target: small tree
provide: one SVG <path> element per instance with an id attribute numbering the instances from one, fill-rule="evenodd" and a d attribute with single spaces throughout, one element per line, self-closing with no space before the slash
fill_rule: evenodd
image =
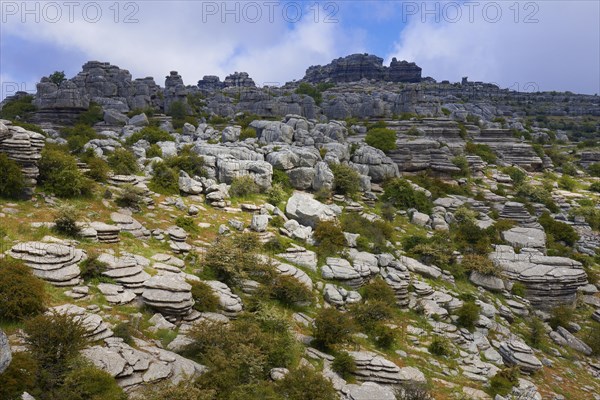
<path id="1" fill-rule="evenodd" d="M 55 226 L 55 230 L 60 233 L 68 236 L 75 237 L 79 234 L 80 230 L 79 226 L 77 224 L 77 219 L 79 215 L 79 211 L 73 206 L 68 204 L 64 204 L 56 211 L 54 220 Z"/>
<path id="2" fill-rule="evenodd" d="M 281 380 L 276 383 L 277 389 L 275 390 L 287 400 L 331 400 L 340 399 L 336 391 L 331 382 L 322 375 L 306 365 L 299 368 L 290 372 Z"/>
<path id="3" fill-rule="evenodd" d="M 173 169 L 168 167 L 166 163 L 162 162 L 155 162 L 153 165 L 152 178 L 150 182 L 150 188 L 154 191 L 159 193 L 168 194 L 178 194 L 179 192 L 178 175 Z"/>
<path id="4" fill-rule="evenodd" d="M 357 369 L 356 363 L 353 357 L 349 353 L 342 351 L 337 354 L 332 364 L 332 370 L 336 372 L 345 380 L 349 380 Z"/>
<path id="5" fill-rule="evenodd" d="M 56 71 L 49 75 L 49 80 L 53 83 L 57 85 L 60 85 L 63 81 L 67 80 L 66 79 L 64 71 Z"/>
<path id="6" fill-rule="evenodd" d="M 250 195 L 260 193 L 260 188 L 255 182 L 253 177 L 249 175 L 245 175 L 238 177 L 234 178 L 231 184 L 229 192 L 232 197 L 245 197 Z"/>
<path id="7" fill-rule="evenodd" d="M 194 282 L 189 282 L 192 287 L 191 292 L 192 296 L 195 301 L 193 308 L 200 312 L 216 312 L 219 307 L 219 298 L 215 294 L 212 288 L 206 283 L 197 281 L 192 281 Z"/>
<path id="8" fill-rule="evenodd" d="M 326 257 L 336 255 L 343 250 L 346 245 L 346 239 L 341 228 L 337 223 L 330 221 L 319 221 L 316 226 L 313 237 L 318 244 L 317 251 L 320 257 Z"/>
<path id="9" fill-rule="evenodd" d="M 332 164 L 331 169 L 334 175 L 334 187 L 336 193 L 353 197 L 360 191 L 360 176 L 358 172 L 347 164 Z"/>
<path id="10" fill-rule="evenodd" d="M 139 171 L 139 167 L 136 159 L 133 153 L 123 148 L 118 148 L 112 153 L 108 157 L 108 162 L 109 166 L 113 169 L 114 173 L 118 175 L 128 175 L 137 173 Z"/>
<path id="11" fill-rule="evenodd" d="M 457 324 L 459 326 L 471 330 L 475 329 L 475 325 L 479 319 L 480 307 L 472 302 L 465 302 L 462 307 L 459 308 L 456 313 L 458 317 Z"/>
<path id="12" fill-rule="evenodd" d="M 354 331 L 354 327 L 349 317 L 345 314 L 333 308 L 324 308 L 319 311 L 314 320 L 314 327 L 313 334 L 317 342 L 322 348 L 329 349 L 334 345 L 350 341 L 352 332 Z"/>
<path id="13" fill-rule="evenodd" d="M 368 131 L 364 141 L 369 145 L 383 151 L 387 153 L 396 149 L 397 148 L 396 141 L 396 132 L 390 129 L 384 128 L 376 128 Z"/>

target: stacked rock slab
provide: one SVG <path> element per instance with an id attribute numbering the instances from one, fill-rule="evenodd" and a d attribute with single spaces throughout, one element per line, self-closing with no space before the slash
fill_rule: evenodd
<path id="1" fill-rule="evenodd" d="M 193 379 L 206 371 L 205 367 L 172 352 L 155 347 L 146 342 L 136 339 L 136 348 L 126 345 L 121 338 L 112 337 L 104 340 L 104 345 L 93 346 L 82 351 L 82 355 L 97 367 L 107 372 L 116 379 L 117 383 L 128 392 L 132 392 L 143 385 L 168 380 L 172 383 L 176 384 L 186 379 Z"/>
<path id="2" fill-rule="evenodd" d="M 98 241 L 102 243 L 117 243 L 121 240 L 119 238 L 120 228 L 114 225 L 110 225 L 100 222 L 94 222 L 90 224 L 90 228 L 96 231 L 96 236 Z"/>
<path id="3" fill-rule="evenodd" d="M 241 298 L 233 293 L 229 287 L 225 284 L 221 282 L 217 281 L 205 281 L 206 284 L 211 287 L 214 294 L 218 297 L 219 301 L 219 305 L 222 313 L 228 317 L 233 318 L 243 310 L 243 304 Z"/>
<path id="4" fill-rule="evenodd" d="M 12 125 L 10 121 L 4 120 L 0 120 L 0 153 L 5 153 L 8 158 L 18 163 L 26 180 L 26 187 L 23 194 L 24 198 L 29 198 L 33 195 L 33 190 L 36 184 L 39 173 L 38 165 L 45 142 L 45 137 L 38 133 L 25 130 L 24 128 Z"/>
<path id="5" fill-rule="evenodd" d="M 372 352 L 364 351 L 353 351 L 348 353 L 354 358 L 357 367 L 354 373 L 358 381 L 368 381 L 383 384 L 395 385 L 409 383 L 421 383 L 425 382 L 425 377 L 422 372 L 415 368 L 409 367 L 401 368 L 392 362 Z"/>
<path id="6" fill-rule="evenodd" d="M 512 220 L 518 223 L 521 227 L 537 229 L 542 229 L 541 225 L 536 221 L 535 217 L 531 216 L 525 207 L 522 203 L 512 202 L 506 202 L 500 214 L 500 219 Z"/>
<path id="7" fill-rule="evenodd" d="M 111 215 L 111 219 L 117 226 L 123 232 L 127 232 L 133 235 L 137 238 L 147 238 L 150 236 L 150 232 L 142 226 L 143 225 L 132 217 L 121 213 L 113 212 Z"/>
<path id="8" fill-rule="evenodd" d="M 150 275 L 144 271 L 144 267 L 149 265 L 149 262 L 133 255 L 125 254 L 120 257 L 107 253 L 103 253 L 98 257 L 98 261 L 105 263 L 108 267 L 102 274 L 107 277 L 112 279 L 117 283 L 122 285 L 135 291 L 140 291 L 145 281 L 150 278 Z"/>
<path id="9" fill-rule="evenodd" d="M 518 366 L 523 373 L 532 373 L 541 369 L 543 365 L 535 356 L 532 349 L 529 346 L 522 342 L 517 340 L 511 340 L 506 342 L 502 342 L 499 347 L 498 350 L 503 359 L 505 364 L 509 366 Z"/>
<path id="10" fill-rule="evenodd" d="M 362 287 L 374 273 L 374 271 L 367 265 L 363 263 L 357 262 L 350 264 L 350 262 L 341 258 L 328 257 L 325 264 L 322 268 L 322 277 L 325 279 L 337 280 L 355 289 Z"/>
<path id="11" fill-rule="evenodd" d="M 170 247 L 173 252 L 177 254 L 183 254 L 187 253 L 191 250 L 191 246 L 185 242 L 187 238 L 187 233 L 182 228 L 175 226 L 168 228 L 167 233 L 171 239 L 170 243 Z"/>
<path id="12" fill-rule="evenodd" d="M 502 269 L 505 276 L 509 279 L 522 283 L 526 289 L 526 298 L 531 302 L 532 306 L 543 309 L 550 309 L 558 305 L 575 304 L 577 289 L 587 283 L 587 275 L 580 262 L 564 257 L 557 257 L 545 256 L 538 251 L 531 249 L 522 249 L 520 254 L 516 254 L 511 246 L 498 245 L 489 258 Z"/>
<path id="13" fill-rule="evenodd" d="M 157 275 L 145 281 L 142 296 L 144 303 L 166 315 L 182 316 L 188 313 L 191 309 L 194 303 L 191 292 L 191 285 L 186 282 L 181 278 L 173 274 L 167 275 Z"/>
<path id="14" fill-rule="evenodd" d="M 87 312 L 84 308 L 71 304 L 65 304 L 60 306 L 54 307 L 49 310 L 51 312 L 55 312 L 59 314 L 70 316 L 75 322 L 80 322 L 86 331 L 85 337 L 91 341 L 96 341 L 105 339 L 109 337 L 113 336 L 113 332 L 99 315 Z"/>
<path id="15" fill-rule="evenodd" d="M 72 246 L 58 243 L 36 242 L 24 242 L 14 246 L 7 254 L 13 258 L 21 260 L 32 269 L 34 275 L 47 281 L 56 286 L 73 286 L 79 283 L 80 270 L 78 263 L 88 258 L 84 250 L 77 249 Z"/>

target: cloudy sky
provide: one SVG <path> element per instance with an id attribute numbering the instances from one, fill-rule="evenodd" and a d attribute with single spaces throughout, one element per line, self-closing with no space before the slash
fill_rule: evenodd
<path id="1" fill-rule="evenodd" d="M 3 99 L 17 88 L 31 91 L 41 77 L 57 70 L 64 70 L 68 78 L 76 75 L 87 60 L 107 61 L 130 71 L 134 78 L 153 76 L 161 87 L 170 70 L 178 70 L 186 84 L 194 84 L 205 75 L 217 75 L 222 78 L 235 71 L 248 71 L 258 85 L 283 83 L 302 77 L 307 67 L 350 54 L 367 52 L 378 55 L 388 64 L 392 57 L 414 61 L 423 68 L 423 75 L 440 80 L 460 81 L 461 77 L 494 83 L 517 90 L 553 90 L 592 94 L 600 92 L 600 1 L 444 1 L 434 2 L 412 1 L 248 1 L 86 1 L 26 2 L 1 0 L 0 5 L 0 79 Z"/>

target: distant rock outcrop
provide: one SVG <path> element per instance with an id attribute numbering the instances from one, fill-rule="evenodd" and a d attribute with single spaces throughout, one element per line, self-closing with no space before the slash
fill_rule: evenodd
<path id="1" fill-rule="evenodd" d="M 406 61 L 398 61 L 394 57 L 389 67 L 383 65 L 383 59 L 374 55 L 364 54 L 354 54 L 346 57 L 335 59 L 330 64 L 323 66 L 312 66 L 307 69 L 306 74 L 303 80 L 311 83 L 328 82 L 336 83 L 343 82 L 354 82 L 363 79 L 397 82 L 420 82 L 422 69 L 414 63 L 410 63 Z"/>

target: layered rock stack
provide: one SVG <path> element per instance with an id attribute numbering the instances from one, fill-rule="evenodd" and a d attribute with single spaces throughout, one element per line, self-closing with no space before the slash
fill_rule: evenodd
<path id="1" fill-rule="evenodd" d="M 157 275 L 145 281 L 142 296 L 144 303 L 165 315 L 178 316 L 186 315 L 191 309 L 194 304 L 191 292 L 191 285 L 186 282 L 173 273 L 168 275 Z"/>
<path id="2" fill-rule="evenodd" d="M 354 374 L 359 381 L 366 381 L 392 385 L 411 383 L 425 383 L 425 375 L 415 368 L 409 367 L 401 368 L 392 362 L 372 352 L 364 351 L 353 351 L 348 353 L 354 358 L 356 365 L 356 370 Z"/>
<path id="3" fill-rule="evenodd" d="M 19 126 L 12 125 L 10 121 L 4 120 L 0 120 L 0 153 L 5 153 L 8 158 L 18 163 L 26 179 L 26 187 L 23 194 L 24 198 L 30 198 L 36 185 L 39 172 L 38 165 L 45 142 L 45 137 L 38 133 L 29 131 Z"/>
<path id="4" fill-rule="evenodd" d="M 564 257 L 557 257 L 545 256 L 538 251 L 531 249 L 522 249 L 520 254 L 516 254 L 511 246 L 498 245 L 490 257 L 494 263 L 502 269 L 504 274 L 508 279 L 522 283 L 526 289 L 526 298 L 531 302 L 532 306 L 543 309 L 550 309 L 556 306 L 574 304 L 578 288 L 587 284 L 587 275 L 580 262 Z"/>
<path id="5" fill-rule="evenodd" d="M 229 287 L 225 284 L 219 281 L 205 281 L 204 283 L 208 285 L 212 290 L 214 294 L 218 297 L 219 301 L 219 306 L 223 314 L 228 317 L 233 318 L 243 310 L 243 304 L 241 298 L 233 293 Z"/>
<path id="6" fill-rule="evenodd" d="M 506 365 L 511 366 L 518 366 L 523 373 L 532 373 L 540 370 L 543 366 L 542 364 L 535 356 L 532 349 L 524 343 L 518 340 L 511 340 L 506 342 L 501 343 L 498 349 L 499 354 L 501 355 Z"/>
<path id="7" fill-rule="evenodd" d="M 327 257 L 326 264 L 322 268 L 322 278 L 327 279 L 338 280 L 352 288 L 357 289 L 366 283 L 372 275 L 376 274 L 380 270 L 374 271 L 369 264 L 360 261 L 354 260 L 352 264 L 346 260 L 341 258 Z"/>
<path id="8" fill-rule="evenodd" d="M 49 311 L 65 315 L 69 315 L 76 322 L 80 322 L 86 331 L 85 337 L 91 341 L 96 341 L 105 339 L 109 337 L 113 336 L 113 332 L 99 315 L 87 312 L 84 308 L 71 304 L 65 304 L 57 307 L 52 307 Z"/>
<path id="9" fill-rule="evenodd" d="M 87 258 L 86 252 L 69 245 L 57 243 L 39 242 L 24 242 L 14 246 L 7 254 L 13 258 L 21 260 L 32 269 L 33 273 L 38 277 L 47 281 L 56 286 L 76 286 L 80 281 L 80 270 L 78 263 Z"/>
<path id="10" fill-rule="evenodd" d="M 151 232 L 147 229 L 140 223 L 132 217 L 128 215 L 120 213 L 114 212 L 111 215 L 111 219 L 117 226 L 122 232 L 126 232 L 130 233 L 137 238 L 149 238 Z"/>
<path id="11" fill-rule="evenodd" d="M 120 231 L 121 231 L 119 227 L 113 225 L 109 225 L 101 222 L 93 222 L 90 224 L 90 228 L 96 231 L 96 236 L 98 241 L 102 243 L 117 243 L 120 241 L 119 236 Z"/>
<path id="12" fill-rule="evenodd" d="M 185 254 L 191 250 L 192 246 L 186 243 L 187 236 L 187 232 L 181 228 L 176 226 L 172 226 L 166 231 L 170 238 L 170 247 L 173 252 L 177 254 Z"/>
<path id="13" fill-rule="evenodd" d="M 99 261 L 104 263 L 107 265 L 107 269 L 102 274 L 107 277 L 112 279 L 119 284 L 136 292 L 140 292 L 145 281 L 150 278 L 150 275 L 144 271 L 144 267 L 148 266 L 150 262 L 146 262 L 139 257 L 127 254 L 120 257 L 107 253 L 103 253 L 98 258 Z"/>
<path id="14" fill-rule="evenodd" d="M 522 203 L 512 202 L 506 202 L 500 214 L 500 219 L 512 220 L 516 222 L 521 226 L 527 228 L 542 229 L 541 225 L 537 222 L 536 218 L 530 215 L 530 214 Z"/>

